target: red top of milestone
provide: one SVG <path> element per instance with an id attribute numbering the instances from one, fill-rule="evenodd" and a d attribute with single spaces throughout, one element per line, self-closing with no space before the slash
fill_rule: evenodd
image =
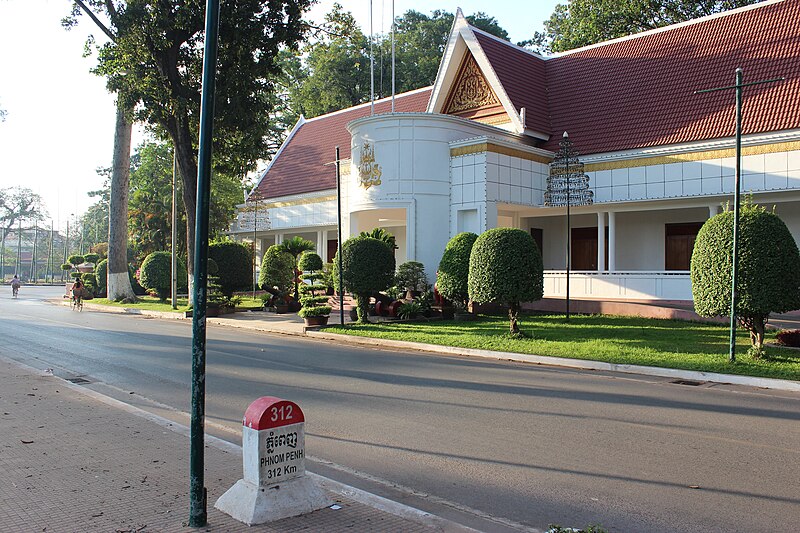
<path id="1" fill-rule="evenodd" d="M 247 409 L 244 416 L 243 421 L 243 426 L 256 430 L 261 430 L 279 427 L 304 422 L 304 414 L 298 405 L 293 402 L 275 397 L 264 396 L 251 403 Z"/>

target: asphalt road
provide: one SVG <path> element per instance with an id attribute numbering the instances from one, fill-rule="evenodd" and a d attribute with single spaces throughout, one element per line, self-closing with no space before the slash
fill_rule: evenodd
<path id="1" fill-rule="evenodd" d="M 207 374 L 207 411 L 209 430 L 236 442 L 244 409 L 257 396 L 274 395 L 298 402 L 306 414 L 307 453 L 321 460 L 308 468 L 407 497 L 440 514 L 483 514 L 497 521 L 479 522 L 485 531 L 504 530 L 503 521 L 543 529 L 552 522 L 575 527 L 598 523 L 610 531 L 638 532 L 719 531 L 797 531 L 800 514 L 800 395 L 724 385 L 679 386 L 665 379 L 383 350 L 213 327 L 209 331 Z M 190 323 L 88 312 L 79 313 L 40 301 L 61 289 L 23 287 L 18 300 L 11 300 L 9 287 L 1 287 L 0 302 L 0 354 L 39 368 L 53 367 L 60 376 L 82 376 L 92 382 L 87 385 L 150 410 L 185 421 L 190 405 Z"/>

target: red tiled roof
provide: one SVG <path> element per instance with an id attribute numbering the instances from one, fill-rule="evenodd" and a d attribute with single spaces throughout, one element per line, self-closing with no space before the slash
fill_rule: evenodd
<path id="1" fill-rule="evenodd" d="M 732 90 L 706 94 L 693 94 L 699 89 L 733 85 L 735 68 L 744 68 L 744 82 L 785 77 L 782 82 L 745 88 L 744 133 L 763 133 L 800 128 L 800 0 L 788 0 L 765 4 L 604 43 L 545 59 L 473 29 L 477 39 L 516 110 L 526 107 L 526 128 L 552 135 L 542 147 L 556 152 L 562 132 L 567 131 L 581 154 L 593 154 L 729 137 L 734 136 L 734 94 Z M 339 144 L 342 158 L 350 158 L 350 138 L 345 124 L 370 114 L 368 104 L 308 120 L 295 133 L 259 183 L 258 190 L 267 198 L 334 189 L 335 173 L 323 164 L 334 159 L 334 147 Z M 396 96 L 397 112 L 425 112 L 432 88 Z M 389 112 L 391 104 L 387 99 L 375 103 L 376 114 Z"/>
<path id="2" fill-rule="evenodd" d="M 763 133 L 800 127 L 800 0 L 786 0 L 707 19 L 575 51 L 546 60 L 546 70 L 553 135 L 544 148 L 555 150 L 562 131 L 567 131 L 580 153 L 599 153 L 734 136 L 735 101 L 733 90 L 707 94 L 693 94 L 695 90 L 734 85 L 736 67 L 742 67 L 745 82 L 784 77 L 786 81 L 744 89 L 743 133 Z"/>
<path id="3" fill-rule="evenodd" d="M 518 112 L 522 107 L 526 107 L 526 127 L 545 134 L 551 131 L 548 107 L 545 64 L 546 60 L 536 56 L 518 47 L 489 35 L 476 28 L 472 28 L 475 35 L 505 91 Z"/>
<path id="4" fill-rule="evenodd" d="M 310 119 L 300 126 L 261 179 L 257 189 L 262 198 L 273 198 L 332 189 L 336 189 L 335 171 L 333 167 L 324 164 L 335 160 L 335 147 L 340 146 L 340 159 L 349 159 L 351 139 L 345 125 L 354 120 L 370 115 L 370 104 L 365 104 L 355 107 Z M 422 112 L 426 110 L 431 92 L 431 88 L 401 94 L 395 96 L 395 112 Z M 391 98 L 375 101 L 375 114 L 389 113 L 391 109 Z"/>

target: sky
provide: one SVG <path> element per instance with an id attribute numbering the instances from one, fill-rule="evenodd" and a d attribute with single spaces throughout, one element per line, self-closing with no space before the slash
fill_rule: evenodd
<path id="1" fill-rule="evenodd" d="M 95 170 L 111 166 L 115 112 L 114 96 L 106 91 L 104 80 L 89 71 L 96 63 L 96 57 L 82 58 L 85 38 L 90 32 L 99 40 L 104 38 L 87 17 L 83 17 L 77 28 L 65 31 L 59 21 L 69 12 L 72 2 L 68 0 L 0 0 L 0 109 L 6 110 L 6 120 L 0 123 L 0 188 L 19 186 L 28 187 L 43 197 L 48 213 L 56 229 L 64 229 L 67 219 L 78 217 L 95 201 L 86 192 L 100 189 L 104 182 Z M 530 38 L 550 15 L 559 0 L 498 0 L 488 3 L 484 0 L 394 0 L 396 17 L 410 9 L 429 14 L 434 8 L 454 13 L 459 6 L 466 16 L 481 10 L 496 18 L 514 43 Z M 373 29 L 376 34 L 390 29 L 392 0 L 373 0 Z M 339 0 L 346 10 L 351 11 L 365 33 L 369 32 L 370 12 L 368 0 Z M 309 19 L 319 23 L 333 5 L 333 0 L 322 0 L 310 10 Z M 141 128 L 134 128 L 134 146 L 144 138 Z"/>

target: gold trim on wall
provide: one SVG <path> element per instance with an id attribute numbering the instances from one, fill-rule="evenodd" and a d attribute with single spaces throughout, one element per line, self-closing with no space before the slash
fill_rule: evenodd
<path id="1" fill-rule="evenodd" d="M 304 205 L 329 201 L 336 200 L 336 195 L 327 195 L 325 196 L 321 196 L 310 198 L 286 201 L 272 202 L 259 204 L 259 209 L 268 208 L 266 209 L 287 207 L 299 205 Z"/>
<path id="2" fill-rule="evenodd" d="M 466 146 L 450 148 L 450 157 L 456 157 L 478 153 L 491 152 L 519 158 L 533 161 L 545 164 L 549 164 L 552 160 L 551 158 L 531 153 L 521 150 L 486 142 Z"/>
<path id="3" fill-rule="evenodd" d="M 714 150 L 662 156 L 646 157 L 626 160 L 597 163 L 585 163 L 585 171 L 589 172 L 666 164 L 707 160 L 721 158 L 735 157 L 736 153 L 735 148 Z M 779 143 L 742 147 L 742 156 L 783 152 L 787 151 L 800 150 L 800 141 L 792 141 Z"/>

